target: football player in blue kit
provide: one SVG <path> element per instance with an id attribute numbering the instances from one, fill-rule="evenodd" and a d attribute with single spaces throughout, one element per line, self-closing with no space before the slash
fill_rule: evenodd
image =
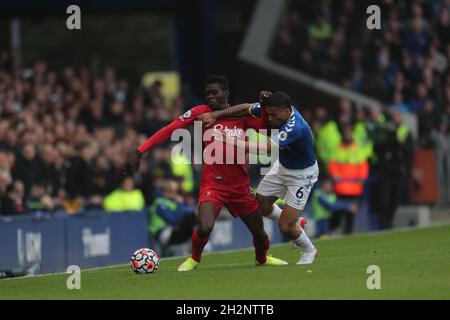
<path id="1" fill-rule="evenodd" d="M 298 217 L 304 209 L 313 186 L 318 179 L 319 171 L 314 151 L 312 132 L 308 124 L 292 103 L 290 98 L 286 93 L 262 91 L 260 97 L 260 103 L 243 104 L 202 115 L 198 118 L 203 121 L 203 125 L 210 126 L 219 118 L 251 115 L 262 119 L 269 129 L 278 129 L 274 135 L 272 131 L 270 142 L 271 148 L 279 147 L 279 156 L 271 168 L 268 174 L 264 176 L 258 187 L 256 196 L 259 202 L 262 214 L 267 217 L 278 222 L 281 232 L 291 239 L 295 244 L 303 249 L 301 256 L 297 264 L 311 264 L 317 256 L 317 250 L 303 230 L 304 219 L 299 223 Z M 286 203 L 282 210 L 274 202 L 279 199 L 283 199 Z M 230 144 L 229 137 L 216 137 Z M 252 149 L 246 141 L 245 146 L 247 153 Z M 234 140 L 233 144 L 239 145 Z"/>

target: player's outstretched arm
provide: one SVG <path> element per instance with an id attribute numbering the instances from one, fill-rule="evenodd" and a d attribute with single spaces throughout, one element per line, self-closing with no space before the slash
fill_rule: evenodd
<path id="1" fill-rule="evenodd" d="M 159 130 L 153 135 L 149 138 L 130 155 L 125 166 L 124 171 L 124 175 L 131 175 L 139 169 L 140 161 L 141 157 L 148 151 L 164 142 L 170 138 L 173 132 L 177 129 L 185 127 L 197 119 L 197 116 L 209 110 L 202 106 L 197 106 L 184 114 L 172 122 L 168 125 Z"/>
<path id="2" fill-rule="evenodd" d="M 124 170 L 124 175 L 131 175 L 139 169 L 140 162 L 140 158 L 141 158 L 143 154 L 137 150 L 134 150 L 132 154 L 128 157 Z"/>
<path id="3" fill-rule="evenodd" d="M 226 108 L 226 109 L 214 111 L 215 112 L 205 113 L 199 116 L 198 119 L 202 121 L 204 127 L 208 128 L 211 127 L 218 118 L 237 117 L 245 116 L 249 114 L 249 109 L 251 105 L 247 103 L 245 104 L 241 104 Z"/>
<path id="4" fill-rule="evenodd" d="M 133 152 L 128 158 L 124 170 L 124 175 L 131 175 L 139 169 L 140 164 L 140 160 L 143 155 L 151 149 L 166 141 L 170 137 L 172 133 L 178 126 L 175 121 L 170 124 L 157 131 L 156 133 L 149 138 L 140 146 L 135 150 Z"/>
<path id="5" fill-rule="evenodd" d="M 203 126 L 207 127 L 211 127 L 218 118 L 237 117 L 241 117 L 253 114 L 251 108 L 255 104 L 245 103 L 237 105 L 221 110 L 217 110 L 211 113 L 204 113 L 197 118 L 203 122 Z M 259 100 L 261 105 L 264 105 L 265 99 L 269 98 L 273 94 L 269 91 L 264 90 L 260 92 Z"/>

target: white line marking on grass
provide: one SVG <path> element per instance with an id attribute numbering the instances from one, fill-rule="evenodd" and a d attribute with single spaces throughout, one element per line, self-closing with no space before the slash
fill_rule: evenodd
<path id="1" fill-rule="evenodd" d="M 375 231 L 359 233 L 348 235 L 337 235 L 330 239 L 318 239 L 313 242 L 318 242 L 334 240 L 341 239 L 352 239 L 360 237 L 373 236 L 383 235 L 388 234 L 403 233 L 409 231 L 413 231 L 427 229 L 431 229 L 440 227 L 445 226 L 450 226 L 450 224 L 446 222 L 442 223 L 436 222 L 438 223 L 432 223 L 427 226 L 422 226 L 400 227 L 393 229 Z"/>
<path id="2" fill-rule="evenodd" d="M 443 226 L 448 226 L 448 223 L 432 223 L 431 225 L 424 227 L 406 227 L 380 231 L 363 233 L 333 238 L 334 239 L 320 240 L 314 240 L 314 243 L 319 243 L 323 241 L 328 243 L 330 241 L 341 239 L 353 238 L 369 236 L 374 236 L 386 234 L 399 233 L 410 231 L 432 228 L 435 228 Z M 65 272 L 59 272 L 55 273 L 43 274 L 32 276 L 28 276 L 12 278 L 0 279 L 0 285 L 2 281 L 25 279 L 30 278 L 53 276 L 61 275 L 65 275 Z M 242 252 L 244 251 L 253 250 L 253 247 L 244 248 L 217 252 L 204 253 L 204 256 L 210 256 Z M 104 270 L 116 268 L 129 266 L 128 262 L 127 264 L 112 265 L 108 266 L 96 267 L 82 270 L 82 272 L 87 272 L 99 270 Z M 180 257 L 169 257 L 160 259 L 162 262 L 186 258 L 182 256 Z M 288 242 L 285 242 L 277 244 L 271 245 L 271 248 L 276 248 L 288 245 Z M 329 257 L 327 260 L 332 260 L 334 259 Z M 401 255 L 402 254 L 396 254 L 391 256 Z M 365 255 L 359 257 L 367 257 Z M 382 255 L 385 256 L 389 256 L 391 255 Z M 219 264 L 222 266 L 225 264 Z"/>
<path id="3" fill-rule="evenodd" d="M 1 281 L 14 280 L 34 278 L 51 276 L 66 275 L 66 272 L 57 272 L 55 273 L 49 273 L 36 275 L 32 276 L 28 276 L 9 278 L 1 279 L 0 282 L 1 284 Z M 105 266 L 97 267 L 85 269 L 81 269 L 82 273 L 100 270 L 104 270 L 117 268 L 122 267 L 128 267 L 131 265 L 128 263 L 124 264 Z M 202 257 L 233 253 L 237 253 L 249 250 L 253 250 L 253 247 L 247 247 L 249 248 L 244 248 L 217 252 L 213 252 L 205 253 Z M 161 262 L 186 258 L 182 256 L 172 257 L 161 258 Z M 270 247 L 276 247 L 281 246 L 286 244 L 284 243 L 280 244 L 277 244 Z M 219 265 L 224 265 L 223 263 Z"/>

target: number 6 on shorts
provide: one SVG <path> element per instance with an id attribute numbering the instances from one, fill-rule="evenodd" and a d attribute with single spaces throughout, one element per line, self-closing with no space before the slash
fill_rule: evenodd
<path id="1" fill-rule="evenodd" d="M 304 186 L 303 186 L 299 188 L 296 194 L 296 196 L 298 199 L 302 199 L 304 195 L 303 192 Z"/>

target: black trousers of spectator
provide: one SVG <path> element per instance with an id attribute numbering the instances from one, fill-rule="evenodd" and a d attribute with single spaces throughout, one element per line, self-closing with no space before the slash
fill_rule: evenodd
<path id="1" fill-rule="evenodd" d="M 331 233 L 333 231 L 341 225 L 343 219 L 344 223 L 343 233 L 347 235 L 352 233 L 353 231 L 354 219 L 354 215 L 351 211 L 345 210 L 340 210 L 333 212 L 333 213 L 329 220 L 329 229 Z"/>
<path id="2" fill-rule="evenodd" d="M 392 228 L 394 218 L 394 214 L 401 202 L 405 186 L 405 179 L 401 177 L 390 176 L 378 176 L 375 182 L 372 183 L 371 188 L 371 209 L 377 214 L 379 227 L 383 230 Z"/>
<path id="3" fill-rule="evenodd" d="M 336 210 L 330 218 L 330 222 L 329 227 L 331 232 L 335 230 L 339 226 L 343 220 L 344 225 L 343 226 L 343 234 L 347 235 L 353 233 L 354 223 L 354 217 L 357 212 L 353 212 L 349 210 Z M 358 211 L 361 206 L 362 196 L 348 196 L 338 195 L 338 201 L 345 204 L 349 207 L 352 205 L 357 205 Z"/>
<path id="4" fill-rule="evenodd" d="M 169 240 L 168 245 L 173 245 L 183 243 L 190 239 L 197 223 L 197 220 L 196 215 L 186 215 L 182 221 L 179 225 L 173 227 L 171 235 Z"/>

